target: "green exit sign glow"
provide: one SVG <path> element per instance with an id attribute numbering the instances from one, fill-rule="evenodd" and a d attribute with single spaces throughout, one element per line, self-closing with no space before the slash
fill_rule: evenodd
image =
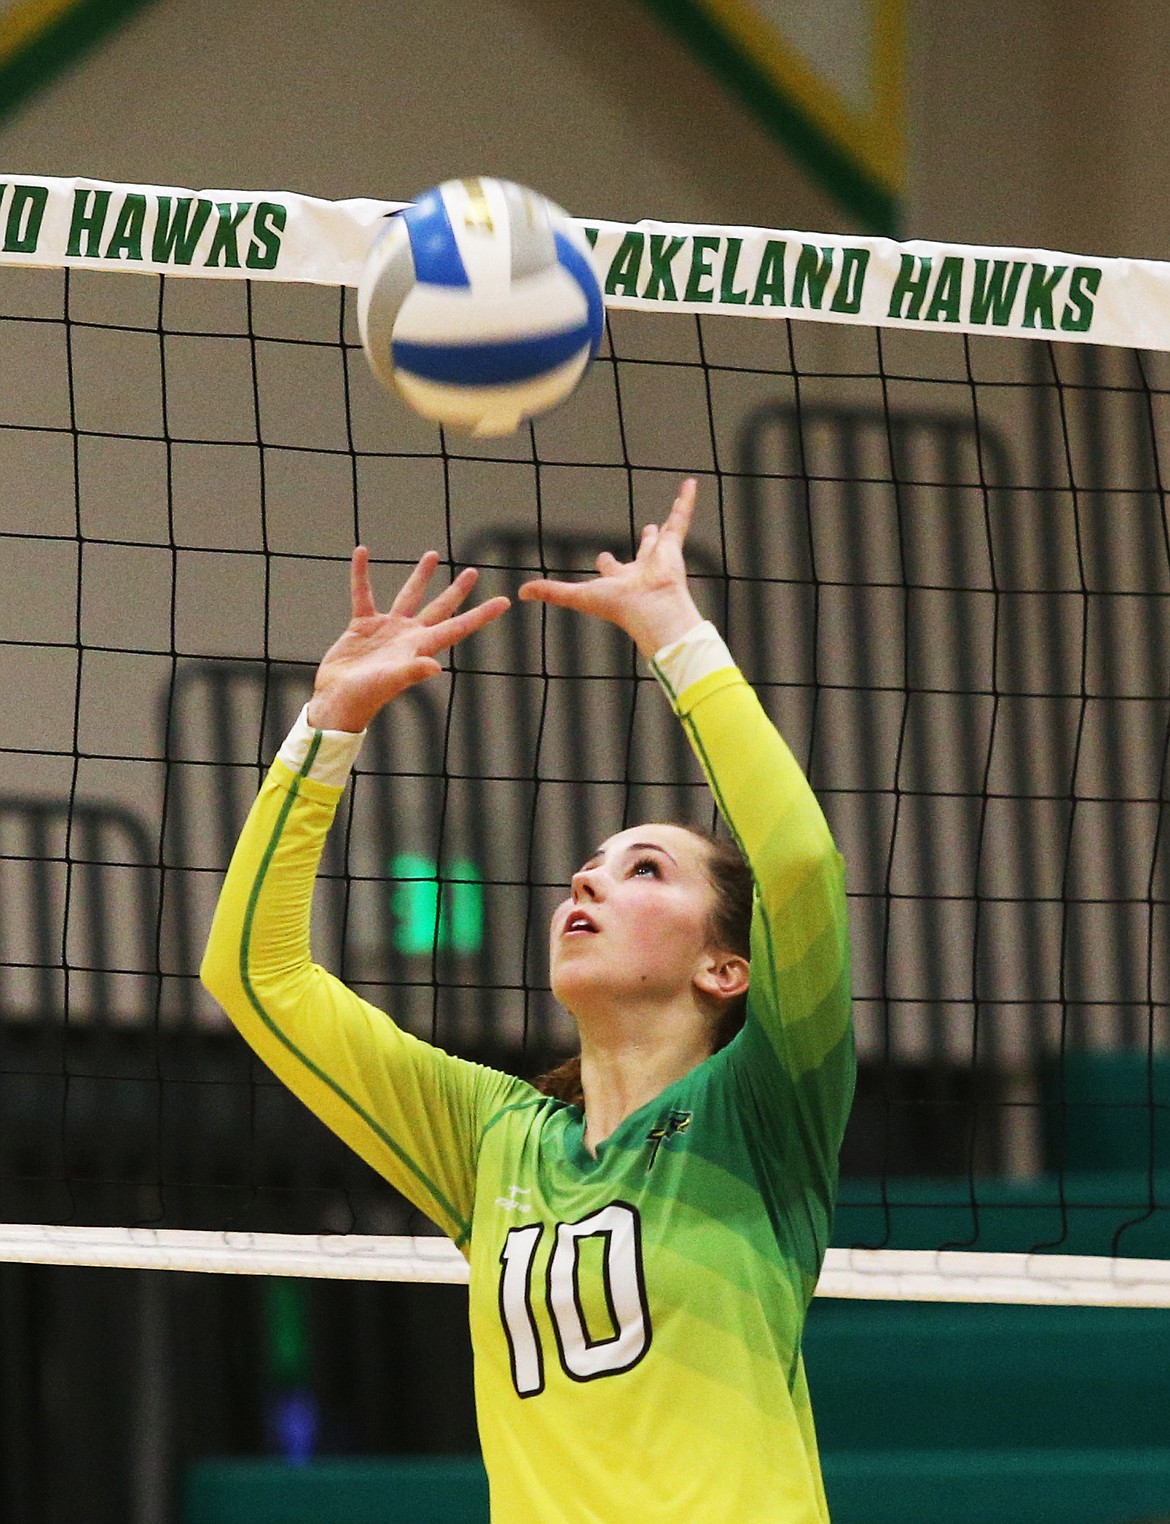
<path id="1" fill-rule="evenodd" d="M 447 863 L 441 874 L 436 861 L 416 853 L 397 853 L 387 866 L 392 883 L 391 904 L 395 920 L 394 949 L 405 956 L 431 955 L 434 951 L 449 951 L 464 955 L 477 954 L 483 946 L 484 920 L 483 878 L 475 864 L 464 858 Z"/>

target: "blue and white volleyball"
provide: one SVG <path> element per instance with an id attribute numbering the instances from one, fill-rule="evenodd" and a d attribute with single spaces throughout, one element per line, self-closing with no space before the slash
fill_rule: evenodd
<path id="1" fill-rule="evenodd" d="M 601 343 L 605 308 L 585 237 L 561 208 L 530 189 L 499 179 L 470 178 L 445 182 L 391 217 L 371 248 L 358 289 L 357 305 L 360 336 L 375 377 L 397 390 L 422 417 L 481 436 L 503 436 L 564 400 L 581 380 Z"/>

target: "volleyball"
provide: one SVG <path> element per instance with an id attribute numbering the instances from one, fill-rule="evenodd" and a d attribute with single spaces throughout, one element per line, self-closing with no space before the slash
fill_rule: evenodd
<path id="1" fill-rule="evenodd" d="M 502 179 L 468 178 L 444 182 L 389 218 L 367 257 L 357 294 L 359 334 L 374 375 L 425 418 L 484 438 L 505 435 L 565 400 L 581 380 L 600 345 L 605 308 L 586 239 L 563 209 L 533 190 Z"/>

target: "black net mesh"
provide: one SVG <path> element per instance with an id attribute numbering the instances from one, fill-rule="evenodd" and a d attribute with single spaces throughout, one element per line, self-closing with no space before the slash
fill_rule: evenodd
<path id="1" fill-rule="evenodd" d="M 799 323 L 613 313 L 605 350 L 572 402 L 516 437 L 490 446 L 441 434 L 377 390 L 355 339 L 352 294 L 303 287 L 0 270 L 0 686 L 0 1217 L 12 1221 L 321 1231 L 405 1231 L 420 1221 L 258 1066 L 197 982 L 197 967 L 222 871 L 260 776 L 308 692 L 314 664 L 347 616 L 347 559 L 355 537 L 370 545 L 383 600 L 424 548 L 484 569 L 483 592 L 513 591 L 527 573 L 586 570 L 602 548 L 628 554 L 638 525 L 662 514 L 684 472 L 702 483 L 691 560 L 699 595 L 812 778 L 848 864 L 861 1079 L 844 1155 L 838 1244 L 1170 1254 L 1165 1200 L 1170 1159 L 1170 860 L 1166 816 L 1170 738 L 1170 533 L 1163 487 L 1170 365 L 1163 355 Z M 451 673 L 398 700 L 373 729 L 328 848 L 314 923 L 316 956 L 411 1030 L 464 1054 L 529 1075 L 572 1047 L 572 1028 L 547 991 L 546 920 L 572 869 L 609 830 L 642 818 L 711 823 L 711 801 L 665 704 L 622 636 L 525 605 L 454 654 Z"/>

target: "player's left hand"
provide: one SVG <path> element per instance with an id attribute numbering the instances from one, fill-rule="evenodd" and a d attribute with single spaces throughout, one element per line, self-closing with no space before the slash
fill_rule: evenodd
<path id="1" fill-rule="evenodd" d="M 591 614 L 611 622 L 629 634 L 647 659 L 703 620 L 687 586 L 684 545 L 694 512 L 697 484 L 693 478 L 685 479 L 664 523 L 644 526 L 636 555 L 633 561 L 622 563 L 607 551 L 597 557 L 597 576 L 587 581 L 569 582 L 539 577 L 523 584 L 518 595 L 523 601 L 538 601 Z"/>

